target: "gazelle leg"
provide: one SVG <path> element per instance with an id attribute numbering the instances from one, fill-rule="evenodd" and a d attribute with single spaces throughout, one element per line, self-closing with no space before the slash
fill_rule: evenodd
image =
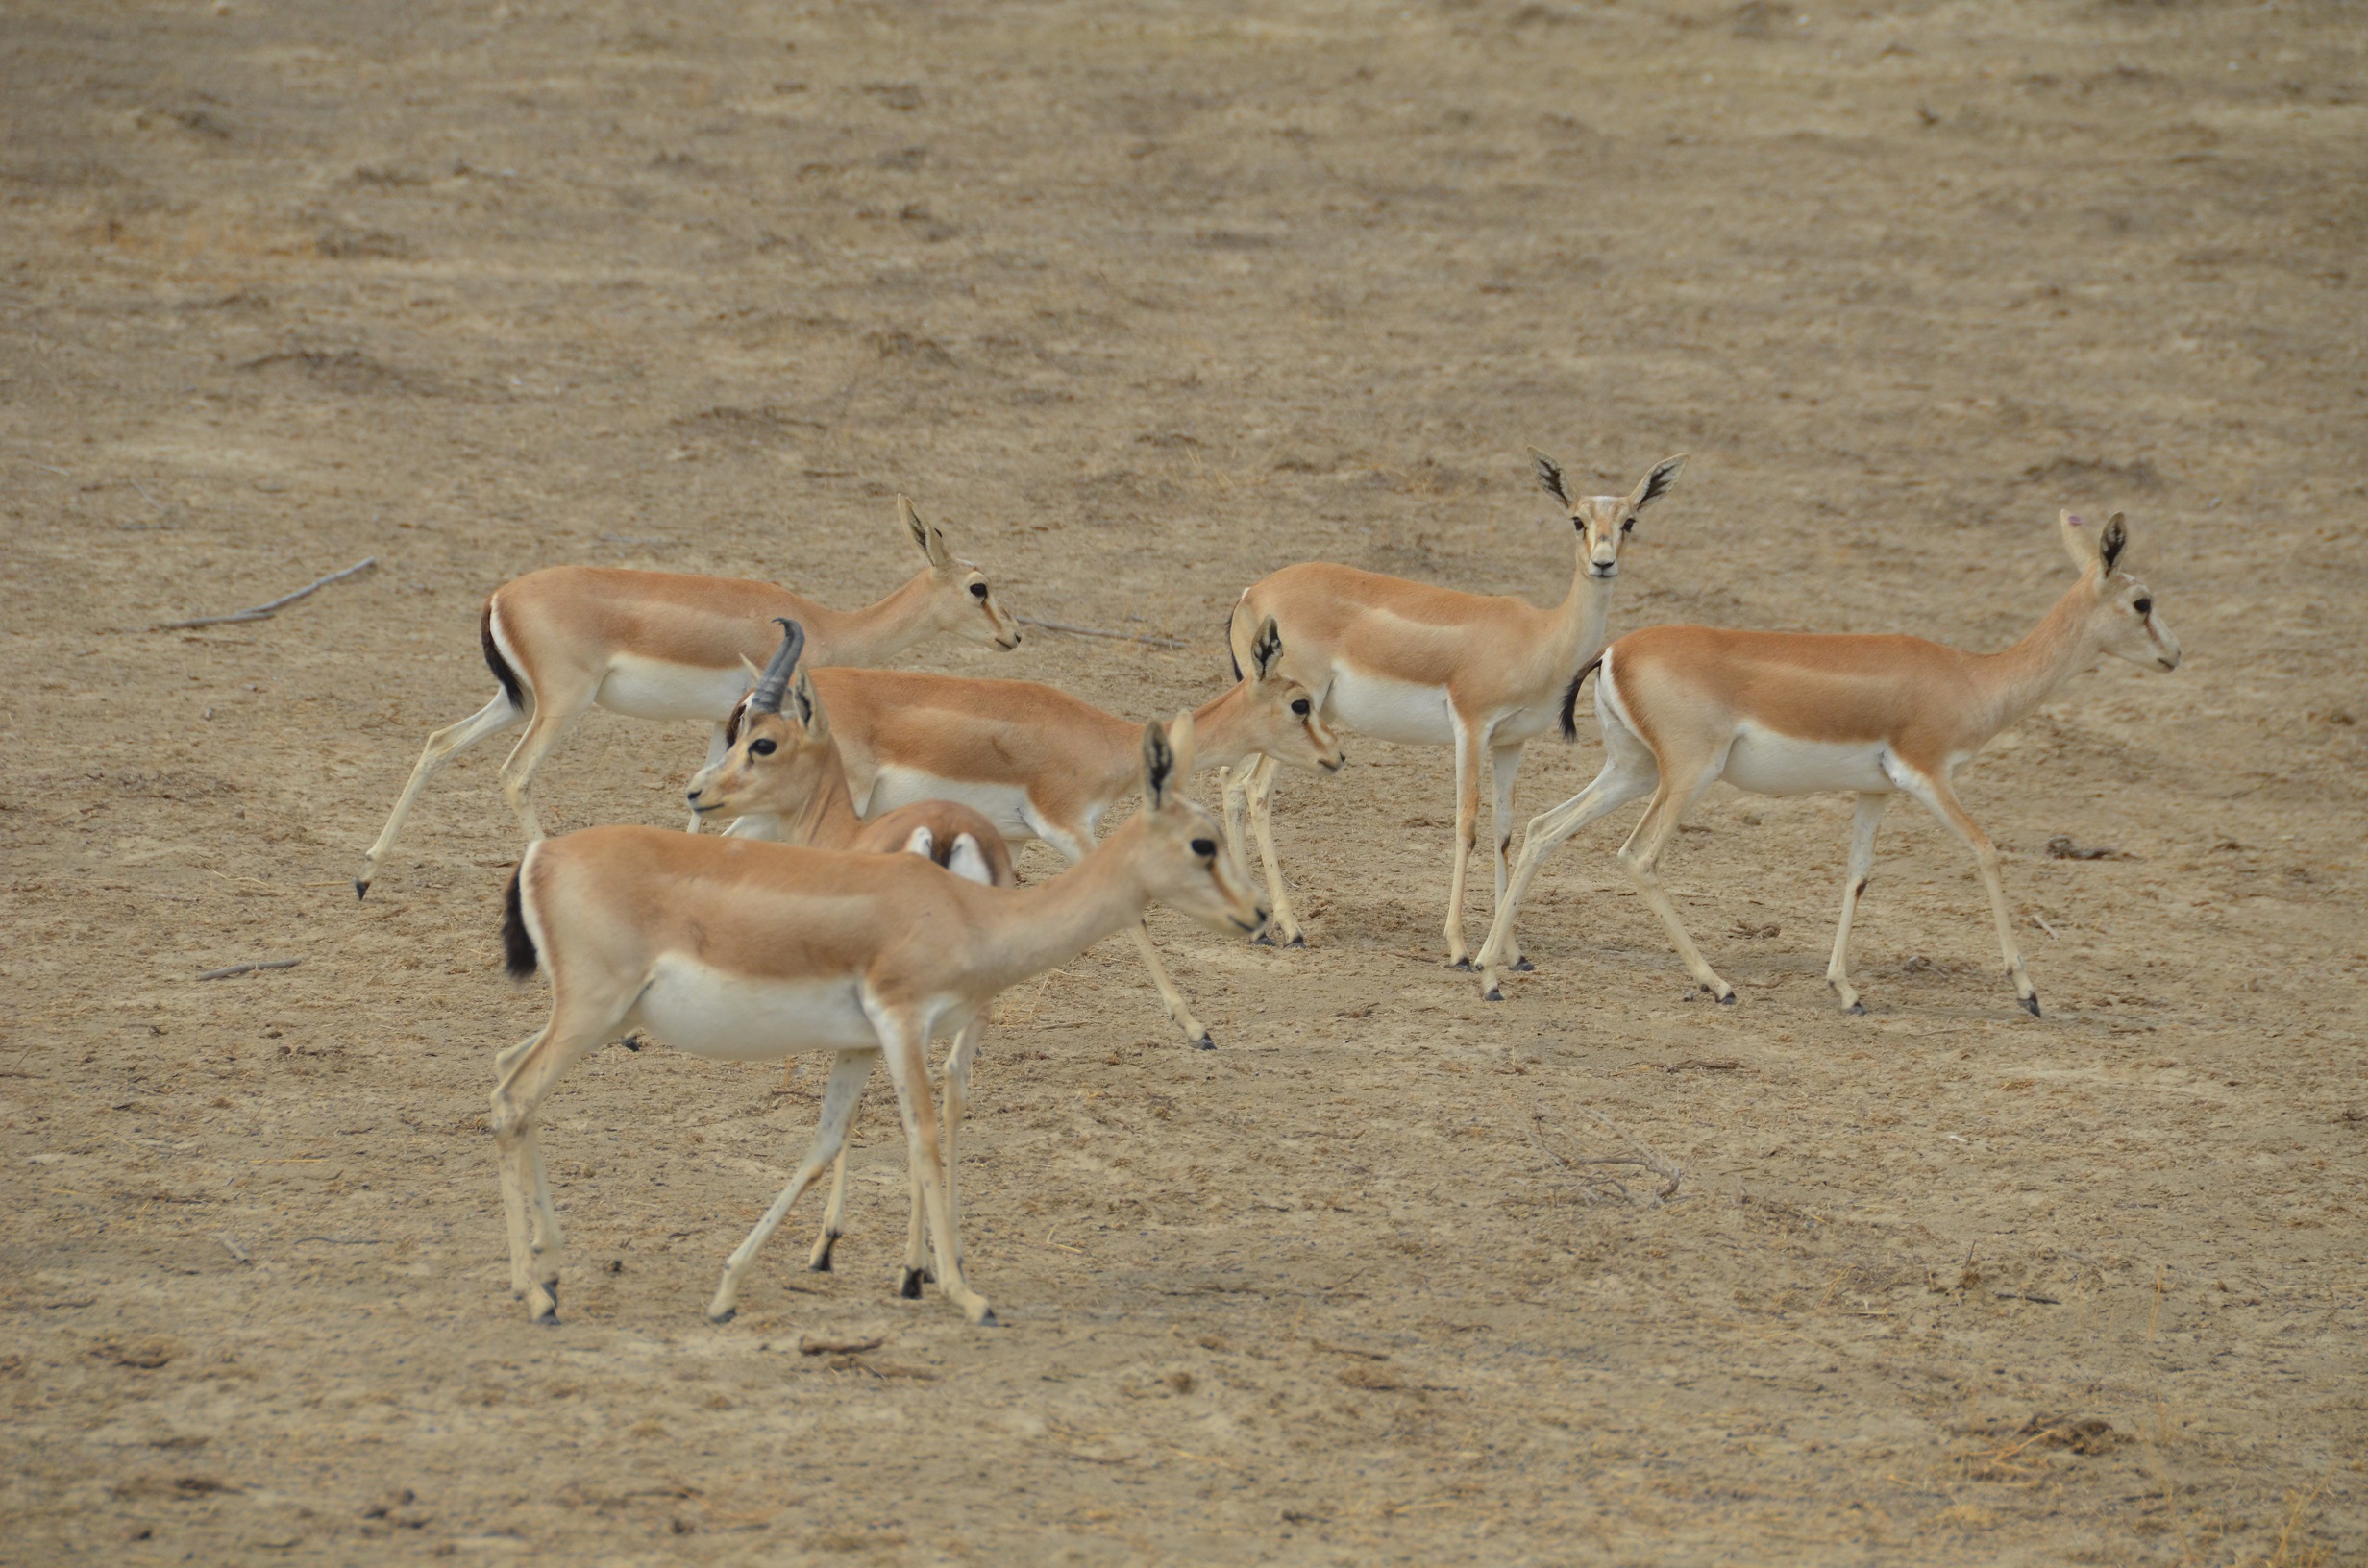
<path id="1" fill-rule="evenodd" d="M 498 692 L 492 701 L 474 715 L 432 733 L 381 834 L 365 853 L 363 869 L 355 883 L 358 896 L 364 896 L 391 850 L 413 804 L 427 783 L 452 756 L 523 721 L 527 714 L 510 704 L 506 694 Z"/>
<path id="2" fill-rule="evenodd" d="M 1508 881 L 1508 854 L 1511 841 L 1512 812 L 1515 779 L 1523 753 L 1522 744 L 1492 747 L 1489 756 L 1492 801 L 1492 829 L 1494 882 L 1492 914 L 1504 903 Z M 1506 928 L 1502 956 L 1507 968 L 1516 972 L 1527 972 L 1535 968 L 1520 954 L 1517 935 L 1511 925 Z"/>
<path id="3" fill-rule="evenodd" d="M 1305 947 L 1305 936 L 1295 918 L 1278 858 L 1273 833 L 1272 805 L 1282 765 L 1273 757 L 1262 757 L 1249 793 L 1252 823 L 1270 898 L 1271 937 L 1264 932 L 1253 943 Z"/>
<path id="4" fill-rule="evenodd" d="M 728 1260 L 722 1280 L 706 1313 L 715 1322 L 728 1322 L 735 1312 L 736 1296 L 743 1277 L 764 1243 L 802 1192 L 841 1151 L 849 1125 L 877 1055 L 869 1049 L 838 1053 L 825 1093 L 815 1142 L 790 1181 L 747 1237 Z"/>
<path id="5" fill-rule="evenodd" d="M 1565 841 L 1612 811 L 1652 791 L 1659 775 L 1648 749 L 1631 736 L 1623 748 L 1606 728 L 1607 760 L 1596 777 L 1577 796 L 1529 821 L 1522 845 L 1479 959 L 1486 999 L 1500 1000 L 1501 963 L 1520 904 L 1544 859 Z"/>
<path id="6" fill-rule="evenodd" d="M 1227 842 L 1237 860 L 1246 863 L 1248 857 L 1247 839 L 1245 832 L 1245 813 L 1247 803 L 1249 781 L 1264 759 L 1262 754 L 1250 753 L 1234 766 L 1220 769 L 1221 799 Z"/>
<path id="7" fill-rule="evenodd" d="M 540 821 L 530 794 L 533 772 L 581 714 L 593 705 L 598 687 L 578 682 L 576 690 L 537 691 L 535 708 L 525 732 L 499 772 L 500 782 L 529 843 L 541 839 Z"/>
<path id="8" fill-rule="evenodd" d="M 945 1139 L 949 1205 L 955 1229 L 955 1243 L 958 1250 L 962 1216 L 958 1173 L 958 1144 L 961 1123 L 967 1112 L 970 1069 L 982 1041 L 987 1018 L 983 1010 L 958 1036 L 945 1068 Z"/>
<path id="9" fill-rule="evenodd" d="M 1471 967 L 1464 937 L 1464 914 L 1468 864 L 1475 846 L 1482 753 L 1488 741 L 1484 733 L 1476 733 L 1459 711 L 1452 715 L 1456 777 L 1456 813 L 1453 844 L 1450 897 L 1444 930 L 1450 966 L 1468 970 Z"/>
<path id="10" fill-rule="evenodd" d="M 2012 929 L 2011 913 L 2004 893 L 1995 847 L 1959 801 L 1945 780 L 1912 770 L 1894 758 L 1886 757 L 1886 772 L 1898 786 L 1924 805 L 1959 835 L 1973 854 L 1991 905 L 2008 977 L 2013 982 L 2019 1003 L 2035 1017 L 2042 1015 L 2035 990 L 2027 973 Z"/>
<path id="11" fill-rule="evenodd" d="M 935 1243 L 934 1252 L 941 1292 L 960 1307 L 973 1324 L 991 1325 L 997 1321 L 985 1298 L 970 1288 L 964 1279 L 938 1144 L 937 1119 L 929 1084 L 924 1032 L 917 1019 L 879 1001 L 866 991 L 863 1007 L 880 1041 L 897 1091 L 910 1160 L 920 1176 Z"/>
<path id="12" fill-rule="evenodd" d="M 1713 970 L 1686 930 L 1675 908 L 1657 877 L 1658 858 L 1675 835 L 1684 815 L 1704 789 L 1718 776 L 1724 763 L 1723 752 L 1683 781 L 1665 767 L 1660 786 L 1642 820 L 1619 852 L 1620 859 L 1645 900 L 1662 919 L 1683 962 L 1697 983 L 1723 1004 L 1735 1001 L 1734 988 Z"/>
<path id="13" fill-rule="evenodd" d="M 606 1041 L 629 1010 L 629 1002 L 617 999 L 579 1002 L 563 997 L 542 1033 L 500 1054 L 489 1119 L 501 1166 L 505 1210 L 510 1235 L 513 1288 L 522 1288 L 533 1322 L 555 1325 L 562 1245 L 555 1213 L 551 1206 L 535 1134 L 534 1116 L 540 1101 L 570 1065 Z"/>
<path id="14" fill-rule="evenodd" d="M 1860 1015 L 1865 1012 L 1858 993 L 1847 980 L 1847 954 L 1856 907 L 1867 885 L 1878 826 L 1892 797 L 1888 793 L 1861 793 L 1856 797 L 1849 859 L 1837 932 L 1827 978 L 1845 1011 Z"/>
<path id="15" fill-rule="evenodd" d="M 846 1152 L 843 1146 L 834 1161 L 832 1184 L 826 1204 L 822 1231 L 809 1253 L 808 1268 L 812 1271 L 827 1272 L 832 1270 L 832 1254 L 836 1240 L 842 1237 L 846 1188 Z"/>
<path id="16" fill-rule="evenodd" d="M 1146 923 L 1138 920 L 1129 930 L 1171 1019 L 1183 1034 L 1187 1043 L 1200 1049 L 1214 1049 L 1214 1041 L 1207 1028 L 1192 1014 L 1188 1001 L 1167 971 L 1154 946 Z"/>
<path id="17" fill-rule="evenodd" d="M 723 723 L 717 723 L 712 727 L 704 767 L 712 768 L 722 761 L 728 749 L 726 727 Z M 695 834 L 699 832 L 701 823 L 701 815 L 694 810 L 689 817 L 686 831 Z"/>

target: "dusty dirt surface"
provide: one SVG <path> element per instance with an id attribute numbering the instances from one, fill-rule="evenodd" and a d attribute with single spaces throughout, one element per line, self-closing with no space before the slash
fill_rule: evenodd
<path id="1" fill-rule="evenodd" d="M 2342 4 L 1527 4 L 1132 8 L 352 3 L 12 4 L 0 28 L 0 831 L 4 1559 L 143 1561 L 1938 1563 L 2330 1563 L 2368 1559 L 2368 1091 L 2361 1089 L 2363 578 L 2368 33 Z M 1280 817 L 1315 945 L 1275 953 L 1153 919 L 1220 1049 L 1180 1048 L 1122 940 L 1005 997 L 981 1067 L 966 1168 L 970 1259 L 1004 1328 L 893 1295 L 904 1163 L 876 1085 L 838 1273 L 804 1272 L 810 1199 L 720 1329 L 700 1315 L 723 1260 L 802 1149 L 819 1079 L 607 1049 L 560 1086 L 544 1135 L 575 1254 L 561 1330 L 533 1330 L 510 1296 L 485 1109 L 493 1052 L 540 1025 L 546 992 L 501 976 L 497 901 L 519 845 L 485 747 L 446 772 L 366 904 L 347 885 L 428 731 L 485 700 L 478 606 L 508 576 L 561 561 L 762 576 L 854 604 L 910 574 L 892 496 L 910 491 L 1022 614 L 1185 640 L 1182 649 L 1037 634 L 1016 655 L 939 643 L 912 663 L 1051 680 L 1138 716 L 1222 689 L 1221 621 L 1246 582 L 1311 556 L 1546 600 L 1567 585 L 1571 538 L 1526 478 L 1531 441 L 1605 491 L 1682 449 L 1692 464 L 1633 542 L 1613 620 L 1921 632 L 2003 647 L 2068 583 L 2055 509 L 2123 506 L 2185 667 L 2077 677 L 1966 775 L 1964 796 L 1997 839 L 2046 1018 L 2017 1012 L 1963 851 L 1909 806 L 1891 814 L 1857 951 L 1871 1016 L 1839 1017 L 1822 985 L 1849 804 L 1708 796 L 1666 872 L 1740 1006 L 1704 1006 L 1612 857 L 1628 813 L 1554 861 L 1525 926 L 1539 968 L 1494 1007 L 1442 962 L 1450 763 L 1354 738 L 1343 777 L 1288 781 Z M 594 715 L 541 778 L 552 822 L 672 821 L 702 732 Z M 1591 1201 L 1622 1144 L 1593 1112 L 1684 1168 L 1666 1205 Z M 255 604 L 372 554 L 380 566 L 265 621 L 173 633 L 152 624 Z M 1532 750 L 1523 817 L 1592 772 L 1593 728 Z M 301 966 L 201 983 L 210 968 L 277 957 Z"/>

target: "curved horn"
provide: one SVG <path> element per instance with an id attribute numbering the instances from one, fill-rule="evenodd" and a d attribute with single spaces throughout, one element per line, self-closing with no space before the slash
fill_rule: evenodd
<path id="1" fill-rule="evenodd" d="M 784 627 L 784 640 L 756 681 L 749 700 L 750 710 L 778 714 L 791 678 L 805 641 L 805 634 L 799 623 L 785 618 L 776 618 L 777 623 Z"/>

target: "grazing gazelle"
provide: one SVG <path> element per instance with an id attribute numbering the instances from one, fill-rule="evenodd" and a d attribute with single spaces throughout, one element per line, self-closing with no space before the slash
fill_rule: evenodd
<path id="1" fill-rule="evenodd" d="M 1546 853 L 1593 821 L 1649 791 L 1654 798 L 1618 855 L 1700 988 L 1727 1003 L 1735 992 L 1705 962 L 1655 875 L 1659 859 L 1693 800 L 1714 780 L 1771 796 L 1848 790 L 1857 796 L 1848 868 L 1827 979 L 1846 1010 L 1863 1012 L 1845 968 L 1856 904 L 1866 888 L 1877 826 L 1894 794 L 1909 794 L 1953 830 L 1972 852 L 1997 924 L 2007 972 L 2023 1006 L 2035 1017 L 2041 1011 L 2014 937 L 1993 845 L 1953 793 L 1953 772 L 2103 652 L 2168 672 L 2180 663 L 2180 648 L 2143 583 L 2117 569 L 2128 538 L 2118 511 L 2098 531 L 2066 511 L 2059 520 L 2062 540 L 2082 576 L 2029 634 L 2002 652 L 1977 655 L 1911 636 L 1786 634 L 1664 625 L 1617 640 L 1602 654 L 1595 697 L 1607 759 L 1584 792 L 1530 821 L 1516 870 L 1480 957 L 1486 996 L 1494 1001 L 1519 901 Z M 1580 673 L 1564 705 L 1565 733 L 1574 733 Z"/>
<path id="2" fill-rule="evenodd" d="M 1572 585 L 1561 604 L 1542 610 L 1517 597 L 1475 595 L 1326 563 L 1303 563 L 1275 572 L 1243 592 L 1227 628 L 1237 669 L 1259 625 L 1278 625 L 1287 646 L 1283 670 L 1316 695 L 1319 713 L 1349 730 L 1402 744 L 1454 747 L 1457 790 L 1453 870 L 1445 931 L 1449 964 L 1468 968 L 1463 911 L 1484 765 L 1492 787 L 1496 897 L 1503 898 L 1514 779 L 1526 742 L 1553 726 L 1559 699 L 1574 674 L 1601 650 L 1622 542 L 1641 508 L 1666 493 L 1683 468 L 1685 453 L 1663 460 L 1625 497 L 1568 498 L 1561 467 L 1533 449 L 1538 482 L 1564 506 L 1579 537 Z M 1224 784 L 1228 833 L 1240 854 L 1242 796 L 1247 795 L 1274 916 L 1274 941 L 1303 946 L 1275 854 L 1271 826 L 1272 759 L 1263 759 L 1245 776 L 1229 773 Z"/>
<path id="3" fill-rule="evenodd" d="M 1042 885 L 1010 889 L 974 885 L 913 855 L 832 851 L 634 826 L 596 827 L 530 845 L 510 885 L 503 935 L 512 975 L 549 968 L 553 1012 L 542 1031 L 499 1053 L 490 1119 L 499 1154 L 514 1288 L 536 1322 L 555 1322 L 562 1242 L 536 1139 L 536 1111 L 568 1066 L 629 1026 L 676 1047 L 721 1061 L 776 1061 L 803 1050 L 835 1055 L 816 1141 L 783 1191 L 730 1259 L 708 1315 L 728 1319 L 746 1268 L 796 1199 L 837 1156 L 861 1087 L 882 1054 L 896 1088 L 909 1160 L 920 1173 L 941 1289 L 974 1324 L 994 1321 L 987 1301 L 966 1284 L 939 1148 L 925 1049 L 931 1037 L 963 1030 L 1004 989 L 1062 963 L 1140 917 L 1154 898 L 1218 929 L 1254 935 L 1267 914 L 1210 814 L 1181 793 L 1191 772 L 1191 716 L 1143 730 L 1141 781 L 1147 805 L 1074 867 Z"/>
<path id="4" fill-rule="evenodd" d="M 943 630 L 1009 650 L 1021 644 L 1019 627 L 998 603 L 983 573 L 953 555 L 940 527 L 922 522 L 907 499 L 899 496 L 900 516 L 929 564 L 901 588 L 860 611 L 835 611 L 769 582 L 594 567 L 556 567 L 530 573 L 495 590 L 480 623 L 484 658 L 502 688 L 477 715 L 433 732 L 355 883 L 365 897 L 421 789 L 452 755 L 524 722 L 529 725 L 500 772 L 501 783 L 530 842 L 542 834 L 529 789 L 536 767 L 584 711 L 596 705 L 638 719 L 705 719 L 715 725 L 707 759 L 712 764 L 724 751 L 722 723 L 747 689 L 746 666 L 770 652 L 772 617 L 794 616 L 809 628 L 816 659 L 856 665 L 881 662 Z"/>
<path id="5" fill-rule="evenodd" d="M 978 812 L 955 802 L 929 799 L 896 809 L 866 824 L 853 808 L 837 745 L 806 672 L 797 667 L 803 634 L 796 623 L 783 620 L 784 640 L 729 720 L 727 756 L 694 775 L 686 792 L 694 813 L 734 818 L 731 834 L 823 848 L 920 853 L 973 882 L 1010 888 L 1017 879 L 1007 845 L 994 825 Z M 983 1012 L 962 1030 L 946 1067 L 945 1139 L 949 1203 L 959 1223 L 958 1132 L 968 1102 L 968 1074 L 987 1023 Z M 823 1228 L 808 1267 L 828 1272 L 834 1243 L 843 1234 L 847 1160 L 843 1149 L 835 1164 Z M 906 1254 L 900 1289 L 916 1298 L 925 1272 L 923 1202 L 918 1171 L 913 1171 Z"/>
<path id="6" fill-rule="evenodd" d="M 811 677 L 840 747 L 856 808 L 867 816 L 924 799 L 956 800 L 981 811 L 1015 844 L 1040 838 L 1073 863 L 1092 848 L 1097 822 L 1136 782 L 1131 723 L 1066 693 L 1038 683 L 894 671 L 815 668 Z M 1233 688 L 1194 711 L 1200 766 L 1228 766 L 1254 751 L 1312 771 L 1337 772 L 1344 758 L 1306 689 L 1281 674 L 1285 646 L 1270 621 L 1244 649 L 1249 672 Z M 1214 1042 L 1164 968 L 1145 929 L 1132 933 L 1169 1014 L 1189 1043 L 1209 1049 Z"/>

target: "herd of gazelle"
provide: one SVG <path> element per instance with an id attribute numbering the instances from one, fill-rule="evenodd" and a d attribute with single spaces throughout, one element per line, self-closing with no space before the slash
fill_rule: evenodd
<path id="1" fill-rule="evenodd" d="M 1198 709 L 1141 728 L 1047 685 L 864 669 L 944 630 L 1010 650 L 1021 638 L 983 576 L 898 498 L 927 569 L 876 605 L 839 613 L 767 583 L 565 567 L 515 579 L 487 602 L 482 646 L 502 690 L 480 713 L 433 734 L 355 884 L 366 895 L 425 781 L 458 749 L 524 723 L 500 778 L 530 844 L 510 885 L 504 933 L 512 974 L 549 971 L 554 1010 L 543 1030 L 500 1054 L 492 1111 L 516 1289 L 535 1321 L 555 1322 L 560 1237 L 535 1139 L 535 1109 L 570 1063 L 629 1028 L 713 1059 L 764 1062 L 822 1051 L 834 1056 L 814 1147 L 727 1267 L 709 1315 L 728 1318 L 755 1252 L 826 1164 L 837 1173 L 810 1266 L 827 1269 L 844 1213 L 846 1133 L 874 1065 L 885 1057 L 906 1136 L 912 1204 L 900 1290 L 932 1279 L 975 1322 L 994 1316 L 962 1274 L 955 1155 L 971 1068 L 993 997 L 1122 928 L 1132 933 L 1173 1022 L 1195 1045 L 1213 1043 L 1152 949 L 1141 918 L 1154 900 L 1237 937 L 1303 945 L 1273 846 L 1271 799 L 1281 766 L 1329 773 L 1344 761 L 1331 727 L 1455 749 L 1457 818 L 1445 939 L 1449 963 L 1469 969 L 1463 917 L 1485 769 L 1491 799 L 1496 900 L 1477 964 L 1489 1000 L 1523 969 L 1514 918 L 1545 855 L 1584 826 L 1643 795 L 1653 798 L 1618 856 L 1701 991 L 1724 1003 L 1736 995 L 1694 946 L 1656 872 L 1691 802 L 1714 781 L 1771 796 L 1849 791 L 1858 800 L 1829 981 L 1844 1009 L 1862 1012 L 1845 959 L 1881 818 L 1894 794 L 1913 796 L 1973 851 L 2018 1001 L 2037 1016 L 1990 843 L 1953 793 L 1953 772 L 2102 653 L 2170 671 L 2181 652 L 2144 585 L 2121 569 L 2128 536 L 2118 512 L 2098 527 L 2065 512 L 2059 527 L 2081 577 L 2027 636 L 2000 653 L 1976 655 L 1910 636 L 1778 634 L 1668 625 L 1605 642 L 1622 546 L 1643 509 L 1669 491 L 1686 459 L 1662 461 L 1628 495 L 1571 499 L 1558 464 L 1534 453 L 1539 483 L 1566 509 L 1578 539 L 1571 590 L 1553 609 L 1324 564 L 1290 566 L 1245 590 L 1227 626 L 1237 684 Z M 529 792 L 535 766 L 592 705 L 638 717 L 708 720 L 713 740 L 688 793 L 692 832 L 601 826 L 544 841 Z M 1509 865 L 1513 779 L 1525 743 L 1556 724 L 1575 739 L 1577 703 L 1591 674 L 1606 760 L 1584 792 L 1530 821 L 1518 860 Z M 1016 886 L 1010 847 L 1040 839 L 1071 864 L 1042 886 Z M 1223 769 L 1224 826 L 1183 793 L 1197 766 Z M 950 1038 L 941 1113 L 929 1087 L 928 1044 Z M 1241 868 L 1246 812 L 1272 911 Z M 1144 807 L 1098 844 L 1099 819 L 1135 790 Z"/>

